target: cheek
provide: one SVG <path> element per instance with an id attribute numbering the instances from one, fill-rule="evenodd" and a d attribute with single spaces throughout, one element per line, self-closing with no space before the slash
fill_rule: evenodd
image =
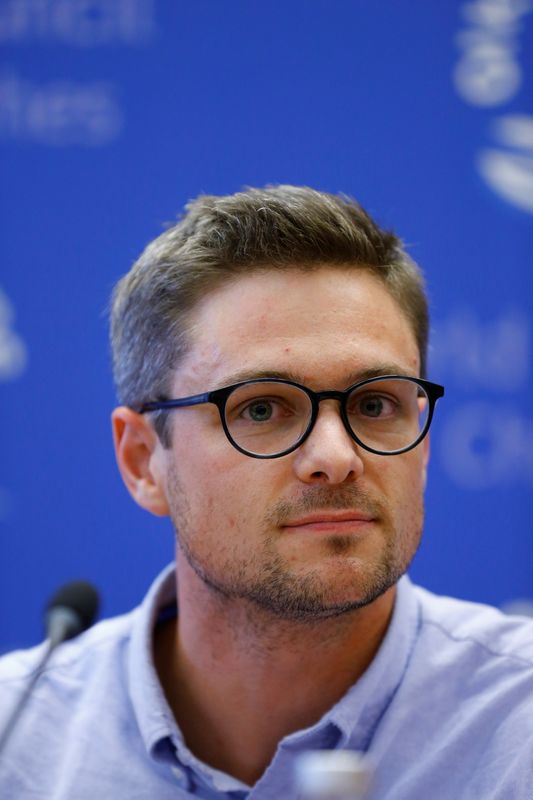
<path id="1" fill-rule="evenodd" d="M 381 457 L 382 461 L 376 468 L 377 480 L 391 509 L 398 508 L 404 513 L 410 509 L 414 511 L 420 507 L 425 483 L 425 471 L 423 453 L 415 451 L 403 455 L 386 457 Z"/>
<path id="2" fill-rule="evenodd" d="M 182 486 L 189 499 L 190 523 L 197 530 L 201 530 L 206 536 L 230 535 L 232 531 L 241 531 L 257 525 L 265 515 L 269 504 L 267 490 L 269 485 L 268 478 L 261 478 L 261 462 L 257 462 L 259 469 L 254 469 L 254 460 L 233 452 L 228 446 L 220 453 L 210 452 L 208 462 L 196 455 L 192 460 L 186 460 Z"/>
<path id="3" fill-rule="evenodd" d="M 398 501 L 401 517 L 401 525 L 404 529 L 405 536 L 410 540 L 419 539 L 423 523 L 424 511 L 424 503 L 423 499 L 424 489 L 424 467 L 422 459 L 416 457 L 402 475 L 402 482 L 400 486 Z"/>

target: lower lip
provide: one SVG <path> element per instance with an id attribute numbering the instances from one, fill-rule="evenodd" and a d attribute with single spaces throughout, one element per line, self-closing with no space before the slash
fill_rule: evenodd
<path id="1" fill-rule="evenodd" d="M 290 533 L 293 532 L 299 532 L 313 534 L 341 534 L 360 533 L 368 526 L 372 524 L 373 520 L 359 520 L 323 521 L 290 526 L 285 526 L 285 530 Z"/>

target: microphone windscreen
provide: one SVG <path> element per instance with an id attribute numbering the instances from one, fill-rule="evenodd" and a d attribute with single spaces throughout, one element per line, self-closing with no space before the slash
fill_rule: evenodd
<path id="1" fill-rule="evenodd" d="M 95 588 L 89 583 L 85 581 L 75 581 L 67 584 L 60 588 L 52 597 L 47 606 L 47 617 L 54 609 L 61 608 L 67 608 L 79 617 L 79 628 L 77 633 L 81 633 L 92 625 L 97 614 L 99 606 L 99 597 Z"/>

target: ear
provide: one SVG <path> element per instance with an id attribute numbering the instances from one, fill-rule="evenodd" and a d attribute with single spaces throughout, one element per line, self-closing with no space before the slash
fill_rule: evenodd
<path id="1" fill-rule="evenodd" d="M 143 508 L 158 516 L 167 516 L 169 512 L 165 491 L 166 461 L 164 449 L 148 418 L 123 405 L 114 409 L 112 416 L 112 427 L 116 458 L 123 481 L 134 500 Z"/>

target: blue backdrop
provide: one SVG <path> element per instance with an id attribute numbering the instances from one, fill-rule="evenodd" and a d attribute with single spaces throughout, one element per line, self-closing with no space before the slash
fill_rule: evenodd
<path id="1" fill-rule="evenodd" d="M 198 192 L 228 193 L 247 185 L 287 182 L 354 194 L 383 224 L 395 227 L 427 274 L 433 313 L 430 377 L 447 385 L 434 427 L 425 539 L 411 574 L 432 590 L 499 604 L 533 597 L 533 534 L 530 509 L 533 481 L 532 359 L 531 354 L 533 166 L 532 4 L 510 0 L 380 0 L 308 0 L 159 2 L 146 0 L 0 0 L 0 129 L 1 167 L 0 386 L 2 443 L 0 463 L 0 650 L 33 643 L 40 639 L 42 603 L 59 582 L 85 576 L 100 585 L 106 617 L 137 604 L 152 577 L 174 554 L 170 523 L 152 518 L 132 504 L 114 466 L 108 417 L 114 402 L 108 355 L 106 309 L 110 290 L 146 244 Z"/>

